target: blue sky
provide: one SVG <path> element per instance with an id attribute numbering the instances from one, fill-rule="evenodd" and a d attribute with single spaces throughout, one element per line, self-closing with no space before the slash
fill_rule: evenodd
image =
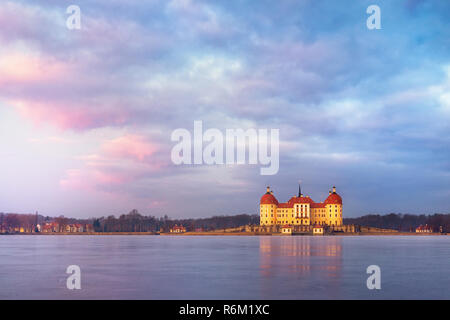
<path id="1" fill-rule="evenodd" d="M 344 216 L 397 212 L 422 213 L 449 212 L 450 202 L 450 3 L 446 1 L 207 1 L 182 0 L 162 1 L 71 1 L 5 1 L 0 4 L 0 172 L 3 181 L 0 196 L 0 212 L 40 212 L 44 214 L 86 217 L 125 213 L 135 208 L 146 214 L 180 217 L 198 217 L 222 214 L 257 213 L 259 200 L 267 184 L 273 187 L 278 200 L 285 201 L 296 193 L 298 180 L 302 180 L 303 190 L 316 201 L 323 201 L 333 184 L 344 199 Z M 261 177 L 258 166 L 175 166 L 170 162 L 171 132 L 178 127 L 192 130 L 194 120 L 201 120 L 207 128 L 279 128 L 281 141 L 279 174 Z M 65 9 L 73 3 L 81 8 L 81 30 L 67 30 Z M 368 30 L 366 8 L 373 3 L 381 8 L 381 30 Z"/>

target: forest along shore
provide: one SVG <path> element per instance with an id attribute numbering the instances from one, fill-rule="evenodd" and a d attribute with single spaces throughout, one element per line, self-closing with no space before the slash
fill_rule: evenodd
<path id="1" fill-rule="evenodd" d="M 58 233 L 18 233 L 0 234 L 0 236 L 15 235 L 19 235 L 28 236 L 32 235 L 39 236 L 62 236 L 66 235 L 81 236 L 108 236 L 112 235 L 117 236 L 123 235 L 144 236 L 158 235 L 165 236 L 286 236 L 286 235 L 279 233 L 268 233 L 246 232 L 196 232 L 174 233 L 143 232 L 100 232 Z M 403 232 L 353 232 L 344 233 L 340 232 L 338 233 L 327 233 L 323 236 L 425 236 L 450 235 L 449 233 L 425 233 Z M 311 234 L 291 234 L 287 236 L 310 236 Z M 324 235 L 316 235 L 320 237 Z"/>

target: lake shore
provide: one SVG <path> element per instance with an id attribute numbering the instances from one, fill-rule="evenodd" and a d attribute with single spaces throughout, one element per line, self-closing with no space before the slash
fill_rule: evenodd
<path id="1" fill-rule="evenodd" d="M 145 236 L 153 235 L 170 236 L 309 236 L 313 234 L 298 234 L 286 235 L 279 233 L 266 233 L 244 232 L 197 232 L 175 233 L 166 233 L 144 232 L 93 232 L 71 233 L 66 232 L 62 233 L 24 233 L 4 234 L 0 234 L 0 236 L 15 235 L 27 235 L 50 236 L 75 235 L 78 236 L 107 236 L 111 235 L 118 236 L 122 235 Z M 424 233 L 402 232 L 372 232 L 374 233 L 366 232 L 349 233 L 337 232 L 335 233 L 325 234 L 325 236 L 435 236 L 439 235 L 444 236 L 448 236 L 448 233 Z"/>
<path id="2" fill-rule="evenodd" d="M 162 233 L 159 235 L 166 236 L 312 236 L 312 234 L 298 234 L 286 235 L 279 233 L 262 233 L 240 232 L 233 233 L 219 232 L 187 232 L 185 233 L 176 234 L 172 233 Z M 360 232 L 358 233 L 335 233 L 325 234 L 325 236 L 425 236 L 448 235 L 450 234 L 434 233 L 419 233 L 397 232 L 390 233 L 384 232 L 374 233 Z M 320 234 L 316 236 L 321 236 Z"/>

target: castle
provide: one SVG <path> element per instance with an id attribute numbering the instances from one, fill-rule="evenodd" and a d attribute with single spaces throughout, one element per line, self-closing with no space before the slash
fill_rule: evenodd
<path id="1" fill-rule="evenodd" d="M 341 226 L 343 225 L 342 208 L 342 198 L 336 192 L 336 187 L 329 191 L 329 195 L 324 202 L 315 202 L 308 196 L 303 195 L 299 186 L 298 196 L 293 196 L 287 203 L 279 203 L 268 186 L 267 191 L 261 198 L 260 203 L 260 226 L 283 225 L 292 225 L 290 226 L 301 225 Z"/>

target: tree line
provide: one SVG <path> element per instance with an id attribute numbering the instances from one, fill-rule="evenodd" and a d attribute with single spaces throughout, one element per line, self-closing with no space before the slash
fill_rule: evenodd
<path id="1" fill-rule="evenodd" d="M 414 231 L 420 225 L 427 225 L 432 227 L 435 232 L 439 232 L 442 226 L 443 232 L 450 232 L 450 214 L 440 214 L 426 215 L 400 214 L 390 213 L 392 214 L 384 215 L 374 214 L 366 215 L 356 218 L 344 218 L 344 224 L 354 224 L 364 226 L 380 228 L 393 229 L 406 232 Z"/>
<path id="2" fill-rule="evenodd" d="M 23 228 L 25 232 L 35 232 L 37 224 L 42 226 L 48 223 L 55 222 L 59 227 L 59 231 L 63 231 L 68 224 L 92 224 L 95 232 L 147 232 L 168 231 L 176 225 L 185 227 L 187 231 L 194 231 L 200 229 L 204 231 L 227 228 L 232 228 L 250 224 L 259 224 L 259 216 L 245 214 L 230 216 L 216 216 L 208 218 L 190 219 L 170 219 L 167 215 L 158 218 L 150 215 L 146 216 L 139 213 L 135 208 L 127 214 L 123 214 L 117 217 L 113 215 L 105 217 L 86 219 L 82 219 L 68 218 L 63 216 L 55 217 L 44 216 L 36 214 L 30 214 L 0 213 L 0 227 L 7 230 L 13 230 L 17 228 Z"/>
<path id="3" fill-rule="evenodd" d="M 98 218 L 93 220 L 93 227 L 96 232 L 153 232 L 162 231 L 167 232 L 176 225 L 185 227 L 187 231 L 194 231 L 200 229 L 203 231 L 207 231 L 226 228 L 232 228 L 250 224 L 259 224 L 259 216 L 245 214 L 230 216 L 216 216 L 208 218 L 188 219 L 170 219 L 167 215 L 159 218 L 152 216 L 146 216 L 142 215 L 136 210 L 132 210 L 129 214 L 120 215 L 117 219 L 114 215 Z"/>
<path id="4" fill-rule="evenodd" d="M 63 216 L 55 217 L 44 216 L 35 214 L 8 214 L 0 213 L 0 227 L 7 228 L 24 228 L 26 232 L 31 232 L 35 228 L 37 223 L 41 225 L 50 222 L 55 222 L 60 226 L 60 230 L 64 230 L 66 225 L 73 224 L 92 224 L 95 232 L 153 232 L 162 231 L 167 232 L 176 225 L 185 227 L 187 231 L 194 231 L 198 230 L 207 231 L 229 228 L 233 228 L 245 225 L 259 225 L 259 215 L 254 215 L 244 214 L 229 216 L 215 216 L 207 218 L 175 219 L 170 219 L 167 215 L 162 217 L 148 216 L 140 214 L 137 210 L 133 210 L 127 214 L 123 214 L 117 217 L 113 215 L 99 218 L 83 219 L 68 218 Z M 398 230 L 407 232 L 412 231 L 420 225 L 430 225 L 436 233 L 442 228 L 444 232 L 450 232 L 450 214 L 417 215 L 407 214 L 398 214 L 392 213 L 387 215 L 372 214 L 363 216 L 356 218 L 344 218 L 344 224 L 352 224 L 364 226 Z"/>

